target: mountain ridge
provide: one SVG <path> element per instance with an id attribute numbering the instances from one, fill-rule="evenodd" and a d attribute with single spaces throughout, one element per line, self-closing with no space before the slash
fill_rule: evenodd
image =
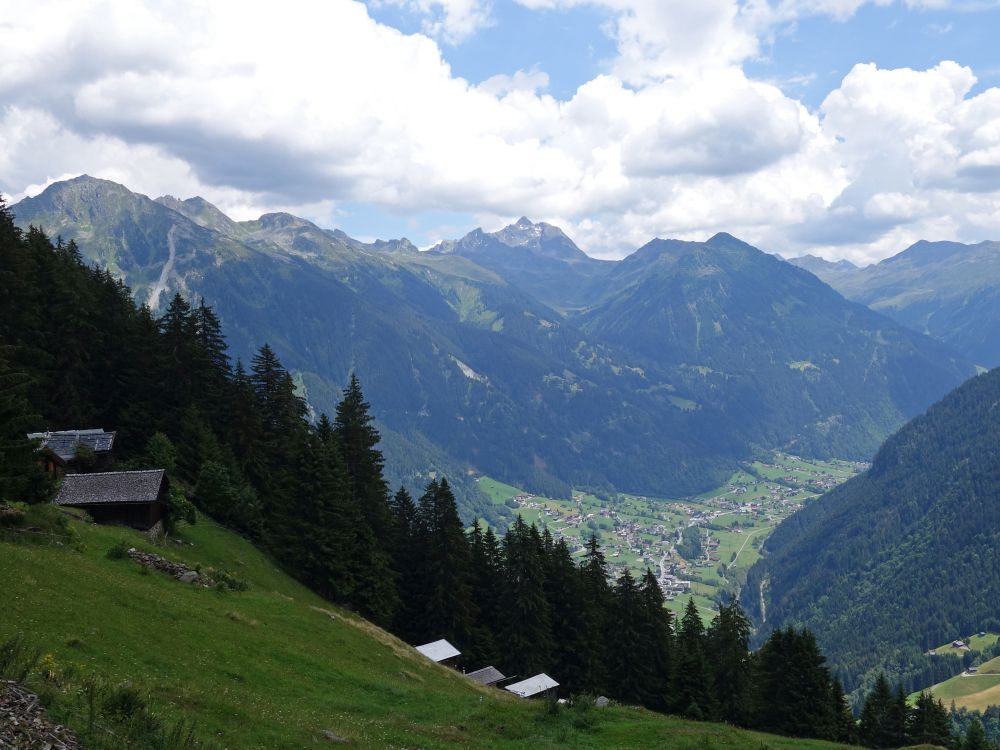
<path id="1" fill-rule="evenodd" d="M 153 201 L 106 182 L 85 179 L 57 185 L 12 207 L 18 222 L 75 237 L 85 256 L 136 284 L 139 301 L 179 291 L 204 298 L 217 310 L 236 355 L 245 359 L 266 339 L 296 376 L 317 411 L 330 411 L 351 371 L 359 372 L 370 391 L 390 461 L 418 485 L 435 465 L 453 477 L 485 473 L 563 497 L 570 486 L 676 496 L 716 486 L 734 465 L 760 448 L 787 447 L 866 459 L 882 437 L 973 371 L 971 366 L 936 343 L 876 316 L 856 327 L 863 314 L 813 277 L 723 233 L 702 244 L 657 240 L 621 262 L 590 260 L 561 230 L 523 220 L 497 233 L 472 232 L 450 251 L 415 252 L 403 241 L 364 243 L 290 215 L 272 214 L 247 222 L 227 221 L 203 199 Z M 812 279 L 829 309 L 821 328 L 788 338 L 786 296 L 803 279 Z M 813 334 L 829 357 L 857 364 L 843 342 L 867 341 L 868 379 L 860 393 L 849 393 L 846 367 L 811 360 L 803 341 Z M 560 311 L 563 292 L 534 294 L 554 277 L 588 297 L 585 309 Z M 744 313 L 764 289 L 772 296 L 753 326 Z M 662 311 L 664 329 L 645 333 L 644 305 Z M 765 373 L 779 373 L 787 389 L 764 396 Z M 701 320 L 710 311 L 741 316 L 746 330 L 738 334 L 724 317 Z M 691 328 L 704 322 L 707 347 L 691 349 Z M 139 265 L 136 249 L 149 246 L 145 265 Z M 686 304 L 697 301 L 706 314 L 694 316 Z M 66 201 L 87 209 L 81 213 L 61 210 Z M 727 345 L 743 353 L 743 359 L 725 354 Z M 673 343 L 652 348 L 644 339 Z M 683 289 L 696 295 L 681 305 Z M 153 216 L 146 227 L 135 217 Z M 751 344 L 739 339 L 752 329 Z"/>

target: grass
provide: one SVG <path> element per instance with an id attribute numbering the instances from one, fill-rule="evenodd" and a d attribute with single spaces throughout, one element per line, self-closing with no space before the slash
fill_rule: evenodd
<path id="1" fill-rule="evenodd" d="M 961 638 L 967 643 L 970 651 L 977 652 L 994 645 L 1000 639 L 1000 635 L 993 633 L 987 633 L 982 636 L 977 634 L 967 638 Z M 950 653 L 959 654 L 963 653 L 963 650 L 953 648 L 950 641 L 936 648 L 938 654 L 948 654 Z"/>
<path id="2" fill-rule="evenodd" d="M 169 543 L 154 551 L 190 565 L 228 570 L 251 584 L 247 591 L 225 592 L 191 586 L 106 553 L 119 543 L 149 548 L 139 533 L 74 521 L 75 547 L 0 543 L 0 571 L 4 605 L 0 612 L 0 643 L 21 633 L 44 651 L 40 662 L 48 673 L 98 674 L 110 684 L 132 683 L 149 694 L 151 708 L 168 721 L 194 720 L 200 737 L 228 748 L 300 748 L 330 744 L 321 735 L 326 729 L 350 740 L 355 747 L 488 748 L 649 748 L 830 748 L 831 744 L 774 737 L 618 707 L 590 711 L 554 709 L 475 685 L 459 674 L 428 662 L 413 649 L 350 612 L 331 606 L 284 575 L 271 561 L 244 540 L 202 517 L 196 526 L 183 528 L 184 545 Z M 37 672 L 28 680 L 51 692 Z"/>
<path id="3" fill-rule="evenodd" d="M 953 701 L 957 707 L 963 707 L 973 710 L 983 710 L 992 705 L 1000 705 L 1000 674 L 977 674 L 975 675 L 958 675 L 934 686 L 930 690 L 934 697 L 942 700 L 947 706 Z"/>

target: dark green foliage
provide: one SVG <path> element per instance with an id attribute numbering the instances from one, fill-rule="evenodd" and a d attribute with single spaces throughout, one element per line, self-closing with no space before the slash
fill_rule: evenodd
<path id="1" fill-rule="evenodd" d="M 688 560 L 696 560 L 704 555 L 702 543 L 702 530 L 697 526 L 689 526 L 684 528 L 681 534 L 681 540 L 676 547 L 678 554 Z"/>
<path id="2" fill-rule="evenodd" d="M 941 701 L 936 701 L 930 693 L 921 692 L 909 713 L 906 730 L 909 742 L 913 744 L 926 744 L 944 746 L 948 746 L 952 740 L 951 723 L 946 709 Z"/>
<path id="3" fill-rule="evenodd" d="M 458 515 L 455 499 L 446 480 L 434 480 L 427 487 L 419 502 L 416 514 L 414 541 L 421 554 L 418 563 L 421 581 L 419 596 L 420 610 L 419 614 L 425 640 L 444 638 L 456 643 L 472 644 L 477 611 L 473 598 L 471 551 Z"/>
<path id="4" fill-rule="evenodd" d="M 882 668 L 908 692 L 914 692 L 955 674 L 963 666 L 945 655 L 929 660 L 925 651 L 965 633 L 993 628 L 997 624 L 995 602 L 1000 600 L 1000 505 L 995 501 L 1000 486 L 1000 376 L 999 368 L 969 381 L 887 440 L 876 456 L 870 470 L 826 494 L 820 503 L 810 504 L 779 526 L 767 542 L 768 555 L 750 571 L 742 602 L 759 618 L 760 583 L 767 580 L 764 594 L 768 624 L 801 623 L 815 631 L 834 668 L 850 689 L 869 690 Z"/>
<path id="5" fill-rule="evenodd" d="M 838 734 L 839 713 L 835 711 L 832 680 L 814 636 L 808 631 L 790 628 L 774 631 L 756 655 L 756 678 L 754 688 L 755 723 L 761 730 L 794 736 L 834 739 Z"/>
<path id="6" fill-rule="evenodd" d="M 703 623 L 697 611 L 693 598 L 689 598 L 685 611 L 678 624 L 671 696 L 673 711 L 695 719 L 709 720 L 715 716 L 716 708 L 715 698 L 711 691 L 711 675 L 706 655 L 707 639 Z"/>
<path id="7" fill-rule="evenodd" d="M 753 673 L 750 650 L 751 624 L 737 602 L 720 605 L 719 614 L 709 628 L 707 646 L 711 656 L 713 681 L 712 689 L 719 706 L 719 716 L 724 721 L 742 726 L 750 725 L 753 710 L 752 701 Z"/>
<path id="8" fill-rule="evenodd" d="M 506 652 L 506 661 L 513 673 L 528 676 L 543 671 L 548 666 L 552 647 L 551 617 L 545 589 L 542 540 L 535 526 L 528 527 L 520 516 L 508 530 L 503 539 L 503 578 L 500 608 L 499 638 Z"/>
<path id="9" fill-rule="evenodd" d="M 34 442 L 27 439 L 26 435 L 33 423 L 37 424 L 37 417 L 32 416 L 27 398 L 29 380 L 26 375 L 10 370 L 4 357 L 4 349 L 0 346 L 0 502 L 11 501 L 39 502 L 47 498 L 51 490 L 48 480 L 40 469 Z"/>

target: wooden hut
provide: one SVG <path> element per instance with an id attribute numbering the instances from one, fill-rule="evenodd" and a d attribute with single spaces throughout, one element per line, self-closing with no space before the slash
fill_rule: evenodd
<path id="1" fill-rule="evenodd" d="M 560 684 L 543 672 L 528 679 L 509 685 L 505 689 L 523 698 L 538 698 L 554 696 Z"/>
<path id="2" fill-rule="evenodd" d="M 454 667 L 459 656 L 461 656 L 461 652 L 447 640 L 443 639 L 416 647 L 417 651 L 433 661 L 448 666 Z"/>
<path id="3" fill-rule="evenodd" d="M 43 467 L 54 478 L 81 468 L 74 466 L 74 460 L 83 449 L 93 455 L 93 462 L 84 470 L 91 471 L 105 471 L 111 467 L 113 455 L 116 432 L 109 432 L 99 428 L 33 433 L 27 434 L 28 439 L 40 441 L 39 451 Z"/>
<path id="4" fill-rule="evenodd" d="M 90 474 L 71 474 L 66 476 L 55 500 L 56 505 L 83 509 L 98 523 L 123 525 L 147 531 L 161 521 L 165 515 L 168 484 L 164 469 L 152 470 L 98 473 Z"/>
<path id="5" fill-rule="evenodd" d="M 483 668 L 466 674 L 468 678 L 481 685 L 487 686 L 494 685 L 507 679 L 499 670 L 492 666 L 488 666 Z"/>

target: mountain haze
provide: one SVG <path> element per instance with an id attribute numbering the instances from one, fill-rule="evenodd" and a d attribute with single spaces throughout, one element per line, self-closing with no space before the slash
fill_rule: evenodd
<path id="1" fill-rule="evenodd" d="M 791 262 L 806 268 L 849 298 L 869 306 L 902 324 L 947 343 L 972 361 L 991 367 L 1000 364 L 1000 242 L 986 242 L 970 245 L 953 242 L 933 242 L 921 241 L 892 257 L 865 268 L 856 268 L 842 262 L 833 264 L 815 259 L 797 258 Z"/>
<path id="2" fill-rule="evenodd" d="M 557 228 L 523 219 L 497 233 L 476 232 L 421 254 L 406 240 L 365 243 L 288 214 L 267 214 L 254 221 L 235 222 L 203 199 L 147 198 L 110 182 L 82 177 L 55 185 L 13 207 L 16 220 L 77 241 L 84 256 L 118 274 L 135 287 L 138 300 L 160 308 L 175 291 L 208 301 L 219 314 L 235 355 L 247 360 L 261 340 L 269 342 L 300 383 L 314 410 L 330 412 L 351 372 L 359 373 L 382 433 L 392 479 L 423 483 L 430 468 L 456 477 L 481 472 L 555 495 L 565 495 L 569 485 L 674 497 L 712 487 L 758 448 L 785 447 L 800 452 L 866 458 L 887 434 L 973 372 L 973 367 L 951 350 L 840 297 L 812 276 L 723 234 L 703 244 L 657 240 L 620 263 L 592 260 Z"/>

